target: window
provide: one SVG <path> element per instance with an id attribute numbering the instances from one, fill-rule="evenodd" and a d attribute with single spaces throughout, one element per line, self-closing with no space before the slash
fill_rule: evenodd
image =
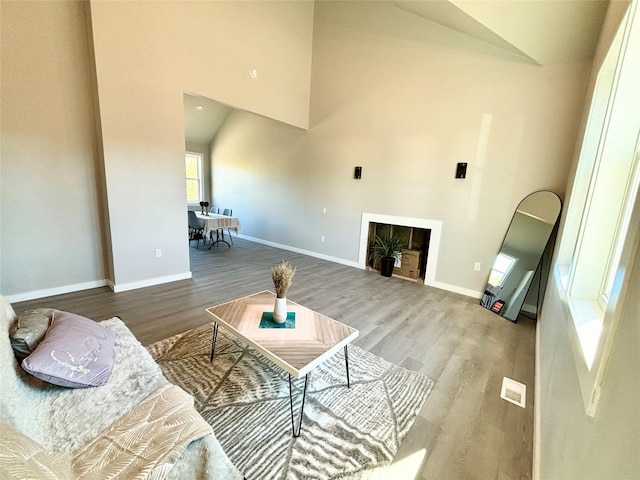
<path id="1" fill-rule="evenodd" d="M 516 263 L 517 259 L 501 252 L 497 256 L 492 267 L 488 283 L 494 286 L 499 287 L 503 286 L 504 281 Z"/>
<path id="2" fill-rule="evenodd" d="M 639 162 L 640 154 L 640 104 L 637 93 L 637 86 L 640 79 L 640 62 L 634 60 L 640 56 L 640 30 L 637 2 L 633 2 L 621 24 L 597 77 L 577 168 L 568 205 L 555 272 L 568 319 L 569 333 L 587 414 L 594 415 L 598 400 L 600 384 L 619 315 L 616 302 L 621 292 L 624 269 L 619 268 L 630 227 L 636 228 L 630 221 L 640 182 Z"/>
<path id="3" fill-rule="evenodd" d="M 202 171 L 203 155 L 199 153 L 189 152 L 185 153 L 186 173 L 186 179 L 187 201 L 188 205 L 198 205 L 203 199 L 204 194 L 202 176 Z"/>
<path id="4" fill-rule="evenodd" d="M 632 212 L 633 201 L 637 196 L 640 183 L 640 134 L 636 146 L 635 159 L 630 169 L 631 173 L 628 180 L 625 191 L 625 204 L 622 210 L 617 233 L 608 263 L 608 267 L 600 298 L 600 302 L 602 307 L 607 304 L 613 288 L 616 275 L 616 267 L 619 263 L 622 251 L 625 235 L 628 230 Z"/>

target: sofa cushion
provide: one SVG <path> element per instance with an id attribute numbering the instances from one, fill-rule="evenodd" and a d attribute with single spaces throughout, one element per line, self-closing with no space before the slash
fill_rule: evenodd
<path id="1" fill-rule="evenodd" d="M 10 335 L 11 344 L 17 359 L 21 361 L 32 353 L 45 336 L 47 330 L 50 324 L 51 319 L 54 313 L 60 311 L 55 309 L 45 308 L 29 310 L 21 314 Z"/>
<path id="2" fill-rule="evenodd" d="M 76 314 L 65 312 L 55 312 L 50 326 L 44 338 L 37 347 L 22 363 L 22 367 L 29 373 L 47 382 L 57 385 L 74 388 L 80 388 L 104 385 L 110 376 L 113 364 L 115 348 L 115 337 L 112 331 L 94 321 Z"/>

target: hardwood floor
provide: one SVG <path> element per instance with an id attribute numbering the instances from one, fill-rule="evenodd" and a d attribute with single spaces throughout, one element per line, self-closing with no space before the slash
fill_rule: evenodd
<path id="1" fill-rule="evenodd" d="M 298 269 L 287 298 L 361 330 L 360 337 L 353 343 L 390 361 L 426 375 L 435 381 L 435 386 L 395 459 L 388 478 L 425 480 L 454 479 L 531 479 L 533 413 L 535 321 L 521 316 L 516 324 L 507 321 L 480 306 L 478 300 L 396 278 L 385 278 L 374 272 L 365 271 L 235 238 L 231 249 L 223 245 L 210 250 L 190 248 L 193 279 L 115 294 L 106 287 L 14 304 L 16 312 L 46 306 L 74 312 L 99 320 L 119 315 L 144 345 L 210 322 L 203 311 L 207 307 L 266 289 L 271 290 L 270 268 L 283 260 L 289 260 Z M 527 385 L 526 409 L 521 408 L 498 397 L 504 375 Z"/>

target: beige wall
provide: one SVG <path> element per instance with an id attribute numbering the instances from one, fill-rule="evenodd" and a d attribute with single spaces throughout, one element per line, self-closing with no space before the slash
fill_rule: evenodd
<path id="1" fill-rule="evenodd" d="M 308 123 L 313 9 L 312 2 L 69 2 L 2 2 L 2 232 L 0 290 L 15 301 L 110 283 L 117 291 L 190 276 L 185 214 L 183 91 L 199 93 L 231 105 L 306 128 Z M 31 208 L 46 212 L 33 218 L 24 214 Z M 250 78 L 249 68 L 258 69 L 258 78 Z M 162 212 L 161 217 L 148 216 L 147 212 Z M 160 259 L 155 257 L 156 248 L 163 250 Z M 95 56 L 95 77 L 91 74 Z M 95 98 L 96 114 L 91 110 Z"/>
<path id="2" fill-rule="evenodd" d="M 241 218 L 245 235 L 357 263 L 362 212 L 440 220 L 444 222 L 436 281 L 470 292 L 482 292 L 494 257 L 499 249 L 515 207 L 528 193 L 545 188 L 563 195 L 581 115 L 590 63 L 539 67 L 526 63 L 507 53 L 382 2 L 316 2 L 314 17 L 313 66 L 310 129 L 304 132 L 260 117 L 236 112 L 230 116 L 217 137 L 212 155 L 215 202 L 231 205 Z M 469 162 L 467 180 L 454 179 L 456 162 Z M 352 179 L 355 165 L 364 167 L 361 181 Z M 480 261 L 484 268 L 475 273 L 473 263 Z M 275 222 L 272 213 L 280 214 Z"/>
<path id="3" fill-rule="evenodd" d="M 91 13 L 104 152 L 107 196 L 112 239 L 115 289 L 126 289 L 190 276 L 186 232 L 185 201 L 183 91 L 193 92 L 242 108 L 298 125 L 307 126 L 313 5 L 306 2 L 91 2 Z M 143 215 L 144 210 L 164 213 L 160 219 Z M 249 74 L 250 67 L 258 69 L 258 77 L 254 79 Z M 162 249 L 162 258 L 156 258 L 155 249 Z"/>
<path id="4" fill-rule="evenodd" d="M 541 360 L 540 382 L 537 386 L 541 392 L 540 419 L 541 425 L 540 432 L 538 478 L 546 480 L 566 480 L 637 479 L 640 471 L 640 382 L 638 374 L 640 366 L 640 305 L 637 293 L 640 289 L 640 255 L 636 254 L 635 261 L 625 266 L 630 269 L 629 294 L 624 305 L 607 366 L 595 418 L 587 416 L 581 394 L 563 308 L 558 297 L 556 279 L 550 277 L 544 305 L 538 324 L 540 339 L 539 355 Z"/>
<path id="5" fill-rule="evenodd" d="M 384 3 L 340 2 L 310 2 L 92 2 L 91 24 L 95 49 L 107 203 L 113 265 L 106 274 L 96 197 L 78 208 L 97 225 L 94 240 L 80 246 L 91 251 L 81 262 L 84 269 L 97 264 L 86 281 L 109 280 L 126 288 L 188 275 L 188 251 L 183 240 L 184 214 L 182 91 L 191 91 L 261 115 L 234 114 L 215 145 L 214 200 L 230 206 L 243 218 L 245 234 L 352 262 L 357 262 L 361 213 L 366 212 L 444 220 L 443 239 L 436 277 L 439 282 L 473 292 L 481 291 L 515 206 L 528 193 L 545 187 L 562 194 L 585 88 L 586 64 L 538 67 Z M 28 4 L 34 16 L 47 20 L 61 39 L 73 34 L 73 29 L 61 28 L 53 17 L 39 14 L 39 9 L 81 11 L 78 3 Z M 306 127 L 312 57 L 313 83 L 309 132 L 285 124 Z M 456 162 L 469 162 L 468 179 L 453 179 Z M 82 138 L 72 146 L 96 143 L 80 115 Z M 56 84 L 70 94 L 78 90 L 67 72 Z M 146 209 L 165 212 L 160 223 L 139 214 Z M 47 45 L 28 44 L 30 51 L 47 58 Z M 40 289 L 26 284 L 9 287 L 8 294 Z M 46 117 L 34 110 L 51 127 L 58 125 L 59 112 Z M 286 212 L 287 221 L 269 221 L 269 212 Z M 2 265 L 24 264 L 12 254 L 3 256 Z M 354 165 L 363 165 L 363 179 L 352 180 Z M 30 96 L 29 83 L 22 82 L 21 90 L 18 95 Z M 74 178 L 80 171 L 64 168 L 64 178 Z M 52 275 L 52 287 L 69 284 Z M 40 254 L 46 259 L 54 258 L 48 246 Z M 248 76 L 250 66 L 258 69 L 258 79 Z M 315 15 L 313 58 L 309 53 Z M 477 260 L 484 265 L 479 273 L 471 269 Z M 161 259 L 155 258 L 155 248 L 164 250 Z M 84 33 L 81 17 L 74 27 Z M 40 266 L 43 258 L 24 262 Z M 89 171 L 92 183 L 101 176 Z M 88 164 L 95 169 L 92 150 Z"/>
<path id="6" fill-rule="evenodd" d="M 78 2 L 21 2 L 1 1 L 0 5 L 1 23 L 1 123 L 2 139 L 0 152 L 1 166 L 1 195 L 0 292 L 5 295 L 20 295 L 26 293 L 37 296 L 103 285 L 106 274 L 99 205 L 99 176 L 97 168 L 89 62 L 83 4 Z"/>
<path id="7" fill-rule="evenodd" d="M 620 315 L 601 383 L 601 394 L 593 418 L 586 414 L 570 333 L 572 326 L 559 292 L 558 281 L 554 275 L 550 276 L 544 304 L 538 324 L 539 345 L 537 355 L 540 364 L 536 386 L 538 401 L 536 416 L 536 459 L 534 465 L 538 478 L 547 480 L 588 479 L 637 479 L 640 471 L 640 346 L 640 306 L 638 293 L 640 289 L 640 257 L 638 253 L 640 214 L 640 198 L 637 198 L 631 221 L 629 234 L 624 243 L 622 258 L 618 271 L 625 279 L 627 283 L 615 287 L 610 298 L 617 299 L 618 307 L 610 303 L 607 315 L 619 308 Z M 611 2 L 595 60 L 588 92 L 592 92 L 598 71 L 627 6 L 627 2 Z M 580 144 L 577 146 L 568 191 L 572 190 Z M 588 110 L 591 93 L 585 104 Z M 565 227 L 561 224 L 560 239 Z M 582 130 L 586 121 L 586 109 Z"/>

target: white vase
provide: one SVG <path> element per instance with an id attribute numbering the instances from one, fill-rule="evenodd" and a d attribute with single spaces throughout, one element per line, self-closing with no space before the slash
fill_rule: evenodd
<path id="1" fill-rule="evenodd" d="M 287 316 L 287 302 L 286 298 L 277 298 L 276 296 L 274 308 L 273 317 L 274 322 L 279 323 L 285 323 Z"/>

